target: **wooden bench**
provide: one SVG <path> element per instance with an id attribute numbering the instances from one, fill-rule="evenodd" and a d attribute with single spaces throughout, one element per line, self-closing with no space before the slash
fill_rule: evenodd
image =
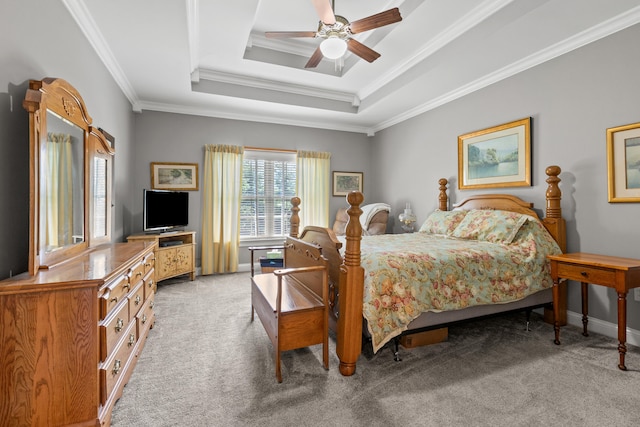
<path id="1" fill-rule="evenodd" d="M 325 369 L 328 369 L 328 261 L 322 255 L 320 246 L 289 237 L 284 244 L 284 268 L 271 273 L 261 274 L 252 277 L 251 294 L 252 309 L 251 318 L 253 322 L 255 310 L 274 346 L 276 363 L 276 379 L 282 383 L 281 364 L 281 352 L 323 343 L 323 362 Z"/>

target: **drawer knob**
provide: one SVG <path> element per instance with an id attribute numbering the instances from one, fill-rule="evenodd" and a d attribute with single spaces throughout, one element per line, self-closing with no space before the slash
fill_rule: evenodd
<path id="1" fill-rule="evenodd" d="M 131 286 L 131 285 L 132 284 L 128 283 L 124 285 L 123 284 L 123 288 L 126 288 L 128 292 L 130 290 Z"/>
<path id="2" fill-rule="evenodd" d="M 120 332 L 122 329 L 124 325 L 124 323 L 123 319 L 119 318 L 118 318 L 116 322 L 115 329 L 116 332 Z"/>
<path id="3" fill-rule="evenodd" d="M 142 276 L 142 272 L 138 272 L 136 275 L 136 277 L 138 277 Z"/>
<path id="4" fill-rule="evenodd" d="M 141 321 L 142 324 L 145 324 L 147 320 L 147 318 L 146 314 L 143 314 Z"/>
<path id="5" fill-rule="evenodd" d="M 118 302 L 118 298 L 117 296 L 112 298 L 111 298 L 110 302 L 118 303 L 116 302 Z"/>
<path id="6" fill-rule="evenodd" d="M 136 295 L 135 301 L 135 305 L 139 305 L 141 300 L 141 299 L 140 295 Z"/>
<path id="7" fill-rule="evenodd" d="M 583 277 L 588 277 L 588 272 L 584 271 L 582 271 L 581 274 Z"/>
<path id="8" fill-rule="evenodd" d="M 148 286 L 151 287 L 153 286 L 154 282 L 155 281 L 151 280 L 148 282 Z"/>
<path id="9" fill-rule="evenodd" d="M 119 372 L 121 368 L 121 361 L 117 359 L 116 359 L 114 363 L 114 365 L 112 371 L 113 375 L 117 375 Z"/>
<path id="10" fill-rule="evenodd" d="M 151 309 L 152 308 L 154 307 L 154 301 L 151 301 L 149 305 Z"/>
<path id="11" fill-rule="evenodd" d="M 135 336 L 134 334 L 130 334 L 129 338 L 128 345 L 131 346 L 135 343 Z"/>

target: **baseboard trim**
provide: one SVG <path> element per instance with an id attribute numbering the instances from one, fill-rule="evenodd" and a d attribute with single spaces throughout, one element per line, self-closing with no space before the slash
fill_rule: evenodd
<path id="1" fill-rule="evenodd" d="M 618 329 L 617 324 L 590 317 L 588 323 L 588 331 L 591 332 L 598 333 L 617 340 L 618 336 Z M 627 337 L 627 344 L 640 347 L 640 331 L 627 327 L 626 331 Z M 582 314 L 569 311 L 567 311 L 567 318 L 568 324 L 582 328 Z"/>

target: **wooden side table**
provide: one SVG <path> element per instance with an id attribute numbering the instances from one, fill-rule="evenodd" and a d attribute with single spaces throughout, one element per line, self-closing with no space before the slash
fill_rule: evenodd
<path id="1" fill-rule="evenodd" d="M 640 260 L 634 259 L 586 253 L 568 253 L 564 254 L 548 256 L 550 261 L 551 275 L 553 280 L 554 320 L 555 344 L 559 345 L 559 310 L 557 302 L 559 298 L 559 283 L 562 279 L 566 279 L 581 282 L 583 335 L 588 336 L 587 328 L 588 318 L 588 283 L 609 287 L 616 290 L 618 297 L 618 331 L 619 369 L 626 370 L 625 362 L 626 346 L 626 297 L 629 289 L 640 287 Z"/>

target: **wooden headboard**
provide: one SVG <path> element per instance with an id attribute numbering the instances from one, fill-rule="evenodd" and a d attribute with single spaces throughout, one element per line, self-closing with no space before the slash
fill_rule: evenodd
<path id="1" fill-rule="evenodd" d="M 533 207 L 533 203 L 527 202 L 516 196 L 504 194 L 486 194 L 474 195 L 452 206 L 452 210 L 489 209 L 512 211 L 529 215 L 537 218 L 541 221 L 558 244 L 563 252 L 566 252 L 566 228 L 565 221 L 562 217 L 562 212 L 560 204 L 561 198 L 561 192 L 558 185 L 560 181 L 559 175 L 561 171 L 560 167 L 556 166 L 549 166 L 546 170 L 548 187 L 546 193 L 546 210 L 545 217 L 541 219 Z M 440 186 L 439 205 L 439 210 L 449 210 L 447 192 L 447 180 L 442 178 L 438 181 Z"/>

